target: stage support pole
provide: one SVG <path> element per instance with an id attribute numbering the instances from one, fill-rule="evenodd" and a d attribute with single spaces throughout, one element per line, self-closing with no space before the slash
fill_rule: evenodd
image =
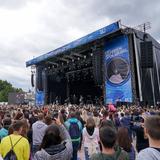
<path id="1" fill-rule="evenodd" d="M 47 92 L 48 88 L 47 79 L 47 74 L 46 70 L 43 69 L 42 74 L 42 82 L 44 95 L 44 103 L 46 106 L 47 102 Z"/>
<path id="2" fill-rule="evenodd" d="M 158 64 L 155 50 L 155 46 L 153 49 L 153 56 L 155 57 L 153 57 L 155 61 L 156 69 L 157 78 L 158 84 L 159 96 L 160 96 L 160 81 L 159 77 Z M 160 97 L 158 97 L 159 100 L 160 98 Z"/>
<path id="3" fill-rule="evenodd" d="M 153 98 L 153 102 L 154 104 L 153 103 L 154 107 L 156 105 L 155 96 L 154 83 L 153 70 L 153 68 L 149 68 L 151 79 L 152 93 Z"/>

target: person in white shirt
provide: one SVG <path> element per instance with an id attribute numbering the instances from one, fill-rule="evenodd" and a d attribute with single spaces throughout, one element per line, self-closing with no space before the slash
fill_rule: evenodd
<path id="1" fill-rule="evenodd" d="M 99 130 L 100 129 L 96 128 L 94 120 L 92 117 L 90 117 L 87 119 L 86 126 L 83 130 L 82 135 L 83 139 L 82 142 L 84 149 L 85 156 L 85 160 L 89 160 L 89 158 L 90 158 L 92 154 L 100 152 L 99 143 L 98 144 L 99 138 Z"/>

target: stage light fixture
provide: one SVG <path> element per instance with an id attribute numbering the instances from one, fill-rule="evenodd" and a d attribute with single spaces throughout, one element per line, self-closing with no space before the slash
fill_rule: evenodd
<path id="1" fill-rule="evenodd" d="M 84 55 L 84 59 L 86 59 L 86 55 Z"/>
<path id="2" fill-rule="evenodd" d="M 90 56 L 93 56 L 93 53 L 90 53 Z"/>

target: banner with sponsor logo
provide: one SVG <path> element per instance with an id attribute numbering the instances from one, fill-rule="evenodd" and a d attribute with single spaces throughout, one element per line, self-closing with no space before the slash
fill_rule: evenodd
<path id="1" fill-rule="evenodd" d="M 105 87 L 106 91 L 105 100 L 106 104 L 113 103 L 111 104 L 116 104 L 116 102 L 132 102 L 132 92 L 130 66 L 129 51 L 128 42 L 128 38 L 126 35 L 122 35 L 122 36 L 117 37 L 107 41 L 106 42 L 104 50 L 105 52 L 105 78 L 106 76 Z"/>
<path id="2" fill-rule="evenodd" d="M 36 94 L 36 106 L 40 106 L 44 105 L 44 92 L 42 91 L 37 91 Z"/>

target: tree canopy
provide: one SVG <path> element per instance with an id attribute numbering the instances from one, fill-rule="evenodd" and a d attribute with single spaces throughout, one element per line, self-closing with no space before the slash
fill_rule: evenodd
<path id="1" fill-rule="evenodd" d="M 0 102 L 8 102 L 8 94 L 11 92 L 22 92 L 24 91 L 20 88 L 14 88 L 11 83 L 10 83 L 6 81 L 0 80 Z"/>

